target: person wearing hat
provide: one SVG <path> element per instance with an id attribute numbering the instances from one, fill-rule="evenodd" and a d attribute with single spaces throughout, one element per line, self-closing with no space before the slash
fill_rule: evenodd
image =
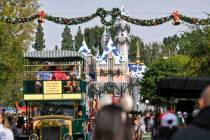
<path id="1" fill-rule="evenodd" d="M 170 112 L 167 112 L 163 114 L 160 119 L 161 119 L 161 124 L 159 132 L 158 140 L 167 140 L 171 138 L 173 134 L 177 131 L 178 127 L 178 122 L 177 118 L 175 114 Z"/>
<path id="2" fill-rule="evenodd" d="M 172 138 L 172 140 L 208 140 L 210 139 L 210 85 L 206 87 L 202 93 L 200 98 L 199 100 L 200 110 L 197 116 L 193 121 L 192 124 L 187 127 L 187 128 L 179 130 Z"/>

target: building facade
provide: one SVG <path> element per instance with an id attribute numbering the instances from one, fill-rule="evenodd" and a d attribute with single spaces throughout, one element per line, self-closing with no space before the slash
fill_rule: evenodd
<path id="1" fill-rule="evenodd" d="M 91 53 L 87 46 L 83 40 L 83 44 L 79 50 L 85 55 L 87 60 L 86 64 L 94 63 L 95 70 L 90 70 L 90 68 L 86 67 L 86 72 L 95 71 L 95 80 L 90 83 L 88 89 L 90 97 L 97 98 L 104 95 L 102 94 L 112 94 L 113 96 L 117 96 L 125 94 L 129 94 L 133 96 L 134 102 L 138 102 L 140 99 L 139 92 L 139 86 L 138 88 L 134 81 L 142 80 L 143 75 L 142 73 L 146 71 L 146 67 L 140 60 L 140 51 L 138 45 L 137 50 L 136 62 L 132 63 L 129 63 L 128 54 L 130 45 L 130 27 L 128 23 L 122 19 L 118 18 L 115 24 L 116 36 L 112 39 L 108 29 L 106 27 L 103 34 L 101 42 L 103 47 L 103 51 L 101 55 L 98 51 L 95 57 L 91 55 Z M 124 15 L 128 15 L 126 10 L 122 7 L 122 12 Z M 134 103 L 134 109 L 137 108 Z M 95 61 L 91 63 L 89 60 Z M 129 90 L 129 86 L 131 87 Z M 90 58 L 95 58 L 93 59 Z"/>

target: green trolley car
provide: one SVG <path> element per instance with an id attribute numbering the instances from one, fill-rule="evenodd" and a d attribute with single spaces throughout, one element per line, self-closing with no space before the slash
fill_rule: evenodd
<path id="1" fill-rule="evenodd" d="M 23 88 L 24 100 L 26 104 L 27 108 L 26 114 L 27 118 L 28 128 L 26 132 L 30 140 L 67 140 L 86 139 L 85 136 L 84 128 L 86 117 L 86 84 L 83 77 L 84 67 L 84 62 L 83 55 L 78 52 L 74 51 L 62 50 L 48 50 L 46 51 L 40 51 L 28 52 L 24 54 L 24 64 L 25 70 L 23 84 Z"/>

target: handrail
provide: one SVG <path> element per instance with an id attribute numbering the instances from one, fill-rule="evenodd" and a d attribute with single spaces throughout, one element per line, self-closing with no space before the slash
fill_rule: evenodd
<path id="1" fill-rule="evenodd" d="M 55 82 L 60 81 L 61 83 L 61 87 L 59 85 L 59 88 L 61 88 L 61 93 L 63 94 L 72 93 L 84 93 L 86 91 L 85 84 L 86 86 L 86 82 L 82 79 L 76 79 L 74 80 L 23 80 L 23 92 L 25 95 L 30 94 L 44 94 L 44 82 L 52 82 L 50 81 Z"/>
<path id="2" fill-rule="evenodd" d="M 47 66 L 68 66 L 72 65 L 73 66 L 78 66 L 83 64 L 79 64 L 75 63 L 76 64 L 48 64 Z M 41 64 L 39 65 L 23 65 L 24 67 L 27 66 L 45 66 L 47 65 L 45 64 Z"/>

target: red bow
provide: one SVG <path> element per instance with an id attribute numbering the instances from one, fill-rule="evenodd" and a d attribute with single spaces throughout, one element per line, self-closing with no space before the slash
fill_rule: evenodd
<path id="1" fill-rule="evenodd" d="M 39 18 L 38 21 L 39 23 L 43 23 L 44 21 L 45 15 L 46 15 L 44 11 L 42 10 L 43 11 L 39 11 L 38 14 Z"/>
<path id="2" fill-rule="evenodd" d="M 180 23 L 180 16 L 179 11 L 175 11 L 172 13 L 173 19 L 173 24 L 175 25 L 179 25 Z"/>

